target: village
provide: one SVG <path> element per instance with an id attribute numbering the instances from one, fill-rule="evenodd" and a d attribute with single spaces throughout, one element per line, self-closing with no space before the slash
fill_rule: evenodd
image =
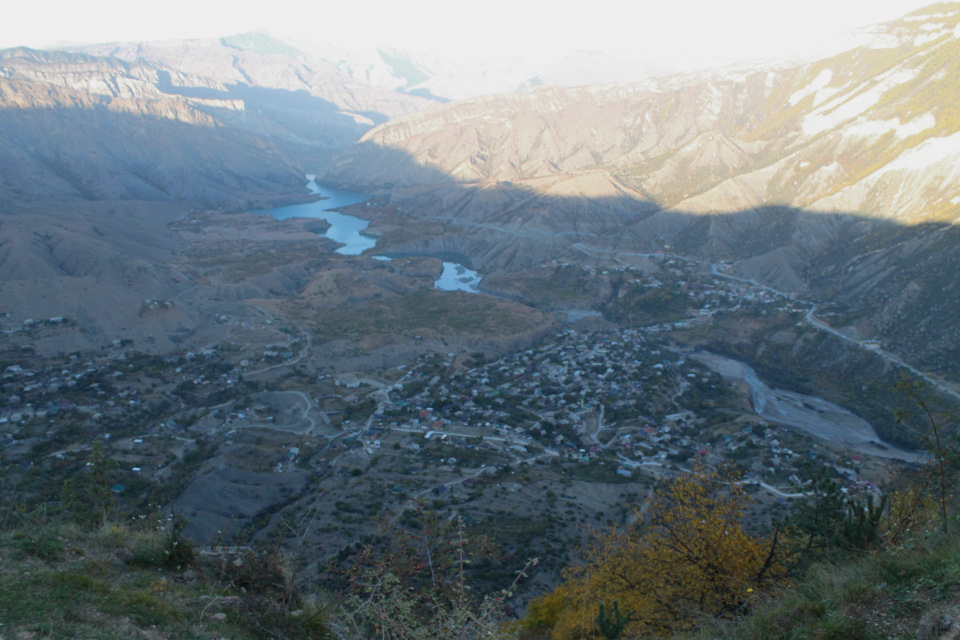
<path id="1" fill-rule="evenodd" d="M 744 466 L 746 480 L 784 488 L 771 490 L 782 496 L 797 496 L 804 471 L 825 463 L 836 467 L 847 480 L 857 480 L 853 467 L 860 458 L 831 451 L 811 439 L 751 415 L 742 397 L 703 365 L 663 348 L 651 348 L 641 331 L 628 330 L 597 335 L 566 330 L 546 344 L 476 368 L 438 375 L 436 361 L 411 369 L 387 391 L 376 392 L 380 402 L 362 430 L 353 432 L 343 440 L 373 457 L 388 443 L 398 442 L 402 448 L 418 452 L 435 442 L 454 447 L 497 453 L 509 463 L 549 458 L 584 464 L 597 460 L 621 477 L 630 478 L 638 468 L 653 474 L 687 468 L 697 458 L 712 466 L 731 459 Z M 339 382 L 359 392 L 362 382 L 343 380 Z M 464 464 L 455 456 L 444 461 L 446 465 Z M 454 359 L 449 356 L 445 365 L 451 367 Z"/>
<path id="2" fill-rule="evenodd" d="M 423 354 L 414 362 L 374 373 L 338 374 L 307 367 L 304 358 L 309 342 L 299 330 L 281 328 L 285 342 L 256 345 L 227 340 L 209 349 L 164 355 L 141 353 L 128 341 L 116 341 L 98 353 L 39 359 L 23 349 L 7 351 L 3 370 L 0 412 L 0 473 L 31 500 L 56 500 L 57 477 L 78 472 L 88 464 L 95 446 L 112 462 L 112 492 L 132 508 L 159 503 L 176 503 L 199 521 L 210 517 L 198 496 L 219 492 L 242 494 L 274 477 L 283 494 L 265 493 L 246 500 L 222 500 L 223 510 L 234 509 L 235 531 L 251 526 L 257 515 L 276 510 L 276 502 L 307 492 L 306 477 L 333 492 L 371 490 L 344 486 L 361 474 L 379 477 L 390 502 L 401 508 L 412 499 L 458 500 L 504 481 L 504 469 L 560 469 L 591 482 L 619 484 L 644 483 L 691 470 L 698 464 L 737 463 L 745 480 L 777 502 L 802 497 L 809 477 L 827 467 L 849 492 L 876 491 L 871 472 L 860 478 L 865 460 L 755 415 L 745 394 L 672 343 L 675 332 L 708 325 L 717 313 L 742 311 L 802 315 L 804 305 L 770 290 L 704 271 L 702 265 L 670 259 L 658 278 L 623 268 L 623 300 L 666 287 L 682 298 L 654 322 L 634 329 L 607 323 L 598 329 L 569 324 L 533 347 L 496 359 L 477 353 Z M 220 482 L 217 469 L 237 470 L 231 482 Z M 70 319 L 58 318 L 46 323 L 53 330 Z M 247 321 L 237 331 L 256 331 Z"/>

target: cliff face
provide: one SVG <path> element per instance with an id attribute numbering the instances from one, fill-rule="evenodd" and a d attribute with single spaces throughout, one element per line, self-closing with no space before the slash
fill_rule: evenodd
<path id="1" fill-rule="evenodd" d="M 670 250 L 707 260 L 735 262 L 739 274 L 790 292 L 843 303 L 860 331 L 898 340 L 933 359 L 960 347 L 947 320 L 960 314 L 960 299 L 950 294 L 955 281 L 960 168 L 960 5 L 939 5 L 880 28 L 874 44 L 802 66 L 786 68 L 741 68 L 622 84 L 482 97 L 445 105 L 370 85 L 354 72 L 273 42 L 227 40 L 99 46 L 80 52 L 38 52 L 22 49 L 0 52 L 0 200 L 26 211 L 43 211 L 42 202 L 169 202 L 181 215 L 189 209 L 253 207 L 302 190 L 303 174 L 323 165 L 322 177 L 386 196 L 395 215 L 376 214 L 382 247 L 399 252 L 458 251 L 486 270 L 520 271 L 546 261 Z M 17 255 L 46 263 L 49 252 L 22 237 Z M 395 70 L 413 68 L 397 57 L 385 56 Z"/>
<path id="2" fill-rule="evenodd" d="M 0 52 L 0 131 L 6 152 L 0 170 L 0 196 L 15 198 L 103 198 L 192 199 L 201 203 L 236 203 L 230 192 L 299 188 L 302 177 L 327 150 L 351 144 L 375 124 L 427 104 L 428 100 L 362 85 L 319 61 L 310 63 L 285 55 L 265 55 L 233 48 L 218 41 L 187 41 L 170 43 L 115 45 L 88 48 L 86 52 L 39 52 L 21 48 Z"/>
<path id="3" fill-rule="evenodd" d="M 196 206 L 228 206 L 244 201 L 249 193 L 294 189 L 302 182 L 302 173 L 269 139 L 224 127 L 217 117 L 218 112 L 243 110 L 242 102 L 198 99 L 166 94 L 158 86 L 158 69 L 146 63 L 131 63 L 72 54 L 9 50 L 0 57 L 0 136 L 5 152 L 0 160 L 0 198 L 7 200 L 150 200 L 191 201 Z"/>
<path id="4" fill-rule="evenodd" d="M 158 87 L 166 94 L 211 101 L 210 107 L 216 109 L 219 101 L 234 105 L 216 116 L 232 127 L 260 134 L 288 144 L 291 148 L 306 147 L 300 152 L 309 155 L 310 148 L 338 148 L 352 143 L 375 125 L 433 104 L 432 100 L 374 86 L 353 77 L 327 61 L 268 40 L 269 48 L 249 46 L 234 39 L 198 40 L 100 45 L 85 47 L 83 52 L 133 63 L 139 61 L 155 66 L 159 70 Z"/>

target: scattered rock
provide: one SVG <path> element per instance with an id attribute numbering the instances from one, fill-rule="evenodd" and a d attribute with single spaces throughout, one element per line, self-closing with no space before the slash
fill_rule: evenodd
<path id="1" fill-rule="evenodd" d="M 916 636 L 918 640 L 960 640 L 960 613 L 955 611 L 951 613 L 935 613 L 931 612 L 924 615 L 919 624 Z"/>
<path id="2" fill-rule="evenodd" d="M 181 582 L 191 582 L 197 579 L 197 573 L 192 569 L 188 569 L 177 576 L 177 580 Z"/>

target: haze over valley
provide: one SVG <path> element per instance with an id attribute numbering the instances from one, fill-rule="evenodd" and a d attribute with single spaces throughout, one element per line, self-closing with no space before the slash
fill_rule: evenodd
<path id="1" fill-rule="evenodd" d="M 660 487 L 734 462 L 754 501 L 744 525 L 759 537 L 777 529 L 826 473 L 851 500 L 882 500 L 891 478 L 939 459 L 924 427 L 903 409 L 918 398 L 951 413 L 960 399 L 960 3 L 940 3 L 860 31 L 849 48 L 708 67 L 665 57 L 630 59 L 596 51 L 469 61 L 412 50 L 312 43 L 258 31 L 213 38 L 0 49 L 0 480 L 3 508 L 65 509 L 64 480 L 88 478 L 102 464 L 115 512 L 180 514 L 190 544 L 283 549 L 296 555 L 309 589 L 335 589 L 334 567 L 368 546 L 387 550 L 391 526 L 416 533 L 421 511 L 497 543 L 499 558 L 470 575 L 483 593 L 495 593 L 533 555 L 541 558 L 534 574 L 511 591 L 506 617 L 522 618 L 528 601 L 570 581 L 570 566 L 583 565 L 589 526 L 630 527 L 656 508 Z M 644 623 L 643 634 L 686 629 Z M 552 637 L 562 637 L 562 616 L 550 623 Z"/>

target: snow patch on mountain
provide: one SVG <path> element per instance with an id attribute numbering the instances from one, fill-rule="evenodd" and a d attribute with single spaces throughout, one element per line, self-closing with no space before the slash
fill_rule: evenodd
<path id="1" fill-rule="evenodd" d="M 814 101 L 814 106 L 818 106 L 823 102 L 834 94 L 838 90 L 824 91 L 824 90 L 833 78 L 833 73 L 831 69 L 825 69 L 807 86 L 791 95 L 787 102 L 792 106 L 794 106 L 811 94 L 816 94 Z"/>
<path id="2" fill-rule="evenodd" d="M 914 37 L 912 43 L 914 47 L 919 47 L 930 42 L 932 42 L 939 39 L 951 31 L 940 30 L 933 32 L 929 32 L 924 34 L 920 34 Z"/>
<path id="3" fill-rule="evenodd" d="M 859 118 L 851 125 L 845 128 L 844 133 L 849 136 L 862 137 L 878 137 L 893 132 L 899 139 L 904 139 L 920 133 L 935 126 L 936 120 L 934 116 L 928 113 L 904 123 L 898 118 L 880 121 Z"/>
<path id="4" fill-rule="evenodd" d="M 902 170 L 915 171 L 940 163 L 960 167 L 960 131 L 949 136 L 931 138 L 902 154 L 895 160 L 884 167 L 881 172 Z"/>
<path id="5" fill-rule="evenodd" d="M 849 92 L 832 100 L 819 109 L 806 116 L 802 124 L 802 132 L 808 136 L 813 136 L 836 127 L 843 123 L 864 113 L 877 104 L 883 95 L 892 88 L 915 78 L 919 71 L 915 69 L 896 69 L 877 77 L 873 85 L 856 93 L 852 97 L 848 97 Z"/>
<path id="6" fill-rule="evenodd" d="M 954 13 L 936 13 L 932 14 L 925 14 L 905 16 L 902 20 L 905 22 L 927 22 L 931 20 L 950 18 L 954 16 Z"/>
<path id="7" fill-rule="evenodd" d="M 704 96 L 704 102 L 703 107 L 705 111 L 710 113 L 714 118 L 719 116 L 721 112 L 723 104 L 723 95 L 716 85 L 710 84 L 707 88 L 707 95 Z"/>
<path id="8" fill-rule="evenodd" d="M 905 221 L 915 219 L 930 205 L 939 201 L 946 202 L 955 192 L 955 186 L 960 179 L 960 132 L 948 136 L 932 138 L 901 154 L 898 158 L 861 180 L 810 204 L 807 208 L 812 211 L 868 211 L 877 216 L 895 220 Z"/>

